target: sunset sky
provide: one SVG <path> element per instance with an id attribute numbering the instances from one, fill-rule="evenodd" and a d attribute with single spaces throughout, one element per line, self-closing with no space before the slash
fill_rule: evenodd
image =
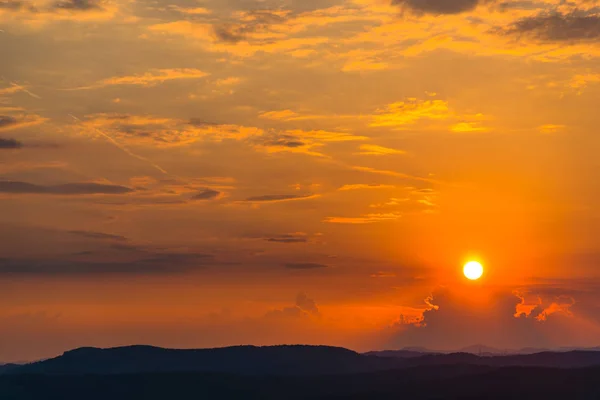
<path id="1" fill-rule="evenodd" d="M 421 346 L 444 350 L 479 344 L 504 348 L 600 345 L 600 40 L 600 3 L 594 1 L 508 0 L 0 0 L 0 362 L 51 357 L 73 347 L 145 344 L 183 348 L 251 344 L 303 343 L 337 345 L 359 350 Z M 481 280 L 470 282 L 461 273 L 468 260 L 479 260 L 486 268 Z"/>

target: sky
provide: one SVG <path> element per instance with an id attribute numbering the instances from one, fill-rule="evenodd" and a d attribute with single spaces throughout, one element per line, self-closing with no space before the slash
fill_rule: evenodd
<path id="1" fill-rule="evenodd" d="M 307 343 L 343 346 L 360 351 L 420 346 L 447 351 L 479 343 L 504 349 L 527 347 L 597 346 L 600 332 L 600 142 L 597 100 L 600 95 L 600 3 L 588 0 L 194 0 L 0 0 L 0 361 L 22 361 L 54 356 L 74 347 L 144 344 L 181 348 L 255 344 Z M 462 275 L 462 265 L 471 259 L 483 263 L 484 277 L 472 283 Z"/>

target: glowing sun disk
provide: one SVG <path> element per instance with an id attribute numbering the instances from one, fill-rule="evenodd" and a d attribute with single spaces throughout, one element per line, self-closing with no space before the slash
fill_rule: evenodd
<path id="1" fill-rule="evenodd" d="M 470 279 L 471 280 L 476 280 L 480 278 L 482 276 L 483 272 L 483 267 L 480 262 L 474 261 L 470 261 L 464 265 L 463 272 L 466 278 Z"/>

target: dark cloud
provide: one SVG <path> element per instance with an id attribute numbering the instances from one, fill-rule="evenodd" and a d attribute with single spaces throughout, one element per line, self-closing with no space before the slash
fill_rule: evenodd
<path id="1" fill-rule="evenodd" d="M 23 144 L 15 139 L 9 138 L 11 139 L 6 139 L 0 138 L 0 150 L 5 149 L 17 149 L 23 147 Z"/>
<path id="2" fill-rule="evenodd" d="M 0 1 L 0 9 L 14 10 L 18 10 L 24 7 L 25 3 L 22 1 L 13 1 L 9 0 L 7 1 Z"/>
<path id="3" fill-rule="evenodd" d="M 213 29 L 216 36 L 219 40 L 230 43 L 236 43 L 242 40 L 245 36 L 245 32 L 239 27 L 231 25 L 223 25 L 219 26 L 215 26 Z"/>
<path id="4" fill-rule="evenodd" d="M 182 273 L 204 268 L 213 261 L 212 255 L 196 253 L 155 253 L 148 257 L 133 261 L 115 261 L 111 262 L 89 261 L 83 261 L 67 259 L 32 259 L 0 258 L 0 275 L 53 275 L 57 276 L 64 275 L 83 275 L 144 274 L 165 274 Z M 94 252 L 85 252 L 85 254 L 80 253 L 76 255 L 88 255 L 93 256 Z"/>
<path id="5" fill-rule="evenodd" d="M 200 118 L 194 117 L 189 120 L 188 124 L 193 126 L 200 127 L 217 126 L 221 125 L 220 124 L 212 122 L 206 121 L 205 120 Z"/>
<path id="6" fill-rule="evenodd" d="M 529 347 L 556 347 L 565 343 L 580 345 L 587 345 L 596 340 L 597 331 L 590 330 L 589 325 L 572 316 L 573 297 L 558 292 L 544 296 L 537 293 L 530 293 L 532 303 L 527 302 L 525 297 L 509 292 L 498 293 L 488 298 L 477 297 L 458 290 L 445 289 L 436 291 L 427 302 L 431 309 L 424 311 L 422 320 L 415 320 L 402 316 L 392 330 L 396 330 L 391 339 L 386 345 L 398 348 L 409 346 L 420 346 L 436 349 L 454 350 L 475 344 L 491 345 L 503 349 Z"/>
<path id="7" fill-rule="evenodd" d="M 308 242 L 308 238 L 303 234 L 286 234 L 282 235 L 275 235 L 272 237 L 265 238 L 266 241 L 280 243 L 304 243 Z"/>
<path id="8" fill-rule="evenodd" d="M 296 306 L 302 310 L 314 315 L 320 315 L 319 309 L 316 302 L 312 299 L 308 297 L 305 293 L 299 293 L 296 298 Z"/>
<path id="9" fill-rule="evenodd" d="M 326 268 L 330 267 L 328 265 L 316 263 L 288 263 L 284 266 L 289 269 L 304 270 L 319 269 Z"/>
<path id="10" fill-rule="evenodd" d="M 271 25 L 284 22 L 287 18 L 280 14 L 266 10 L 257 10 L 245 13 L 244 18 L 244 22 L 220 24 L 213 27 L 214 34 L 219 40 L 230 43 L 236 43 L 247 38 L 249 34 L 257 32 L 263 32 L 268 30 Z"/>
<path id="11" fill-rule="evenodd" d="M 480 2 L 480 0 L 392 0 L 392 5 L 395 5 L 407 8 L 416 13 L 435 14 L 457 14 L 475 9 Z"/>
<path id="12" fill-rule="evenodd" d="M 0 193 L 27 194 L 40 194 L 63 195 L 80 195 L 103 194 L 124 194 L 133 192 L 134 190 L 124 186 L 93 183 L 76 183 L 48 186 L 43 186 L 25 182 L 15 181 L 0 181 Z"/>
<path id="13" fill-rule="evenodd" d="M 215 190 L 209 189 L 205 189 L 191 197 L 191 200 L 210 200 L 218 198 L 220 196 L 221 192 Z"/>
<path id="14" fill-rule="evenodd" d="M 290 136 L 284 136 L 278 138 L 272 139 L 264 142 L 263 145 L 268 146 L 279 146 L 293 148 L 301 147 L 307 144 L 294 138 Z"/>
<path id="15" fill-rule="evenodd" d="M 320 312 L 316 302 L 312 299 L 308 297 L 305 293 L 299 293 L 296 298 L 295 306 L 284 307 L 283 309 L 278 309 L 269 311 L 265 316 L 268 318 L 294 318 L 314 316 L 320 316 Z"/>
<path id="16" fill-rule="evenodd" d="M 19 122 L 18 121 L 16 118 L 9 116 L 0 115 L 0 129 L 14 125 L 15 125 Z"/>
<path id="17" fill-rule="evenodd" d="M 596 40 L 600 38 L 600 15 L 596 14 L 590 14 L 586 12 L 573 12 L 568 14 L 564 14 L 557 12 L 551 13 L 541 13 L 534 16 L 522 18 L 504 28 L 497 28 L 491 31 L 497 34 L 513 36 L 518 36 L 530 37 L 540 41 L 561 42 Z"/>
<path id="18" fill-rule="evenodd" d="M 267 195 L 257 196 L 251 197 L 246 199 L 246 201 L 253 202 L 271 202 L 291 200 L 299 199 L 308 198 L 312 197 L 312 195 L 304 195 L 282 194 L 278 194 L 276 195 Z"/>
<path id="19" fill-rule="evenodd" d="M 60 9 L 78 11 L 82 11 L 99 10 L 103 9 L 99 1 L 95 0 L 66 0 L 64 1 L 59 1 L 53 4 L 53 9 Z"/>
<path id="20" fill-rule="evenodd" d="M 75 235 L 88 238 L 95 239 L 105 240 L 124 241 L 129 240 L 123 236 L 104 233 L 100 232 L 88 231 L 68 231 L 69 234 Z"/>
<path id="21" fill-rule="evenodd" d="M 507 1 L 498 3 L 497 6 L 500 11 L 517 10 L 531 10 L 540 9 L 544 8 L 545 4 L 543 2 L 539 2 L 526 0 L 522 0 L 520 1 Z"/>

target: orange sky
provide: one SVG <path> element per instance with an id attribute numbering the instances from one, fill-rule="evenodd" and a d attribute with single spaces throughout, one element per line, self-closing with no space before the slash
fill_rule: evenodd
<path id="1" fill-rule="evenodd" d="M 596 1 L 362 0 L 33 0 L 0 2 L 0 362 L 48 357 L 77 346 L 109 346 L 140 343 L 177 347 L 201 347 L 239 344 L 314 343 L 340 345 L 359 350 L 415 346 L 454 350 L 475 343 L 505 348 L 596 345 L 600 326 L 600 211 L 600 174 L 597 100 L 600 93 L 600 15 Z M 466 282 L 460 270 L 469 259 L 481 260 L 487 271 L 479 282 Z"/>

